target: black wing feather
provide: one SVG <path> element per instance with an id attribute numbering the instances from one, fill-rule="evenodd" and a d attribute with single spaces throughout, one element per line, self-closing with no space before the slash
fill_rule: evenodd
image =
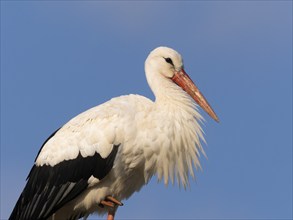
<path id="1" fill-rule="evenodd" d="M 111 170 L 118 150 L 119 145 L 115 145 L 111 153 L 107 158 L 102 158 L 97 152 L 93 156 L 83 157 L 80 153 L 77 158 L 70 160 L 61 162 L 54 166 L 45 165 L 41 166 L 34 165 L 29 174 L 27 183 L 15 206 L 9 219 L 10 220 L 44 220 L 49 217 L 64 205 L 75 198 L 88 187 L 88 180 L 92 175 L 100 180 L 104 178 Z M 58 130 L 50 136 L 51 138 Z M 49 140 L 47 139 L 45 143 Z"/>

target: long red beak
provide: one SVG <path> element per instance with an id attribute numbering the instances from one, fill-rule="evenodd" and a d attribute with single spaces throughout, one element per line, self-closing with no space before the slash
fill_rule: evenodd
<path id="1" fill-rule="evenodd" d="M 219 120 L 216 114 L 208 102 L 188 75 L 184 70 L 185 69 L 181 69 L 181 71 L 176 72 L 172 78 L 171 79 L 179 86 L 190 95 L 201 108 L 209 114 L 211 118 L 212 118 L 216 121 L 219 122 Z"/>

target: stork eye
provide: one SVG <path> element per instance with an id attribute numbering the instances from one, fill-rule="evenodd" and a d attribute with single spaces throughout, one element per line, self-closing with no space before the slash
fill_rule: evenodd
<path id="1" fill-rule="evenodd" d="M 173 66 L 174 66 L 173 62 L 171 58 L 164 58 L 166 62 L 172 65 Z"/>

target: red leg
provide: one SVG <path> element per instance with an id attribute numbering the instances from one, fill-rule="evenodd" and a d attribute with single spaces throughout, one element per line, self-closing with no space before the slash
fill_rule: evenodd
<path id="1" fill-rule="evenodd" d="M 116 211 L 109 211 L 108 213 L 107 220 L 114 220 L 115 212 Z"/>

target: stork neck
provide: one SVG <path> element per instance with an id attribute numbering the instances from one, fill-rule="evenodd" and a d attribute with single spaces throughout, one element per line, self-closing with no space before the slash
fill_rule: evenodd
<path id="1" fill-rule="evenodd" d="M 155 103 L 159 108 L 158 110 L 164 106 L 168 107 L 169 106 L 173 106 L 175 111 L 181 109 L 186 109 L 191 110 L 190 107 L 194 110 L 195 104 L 192 98 L 180 87 L 176 84 L 169 78 L 168 78 L 161 73 L 159 66 L 151 62 L 148 57 L 145 64 L 145 71 L 147 80 L 149 85 L 155 96 Z"/>
<path id="2" fill-rule="evenodd" d="M 172 80 L 158 74 L 156 78 L 149 80 L 148 78 L 149 85 L 155 96 L 155 101 L 156 105 L 161 107 L 164 106 L 177 106 L 177 108 L 184 109 L 184 106 L 188 107 L 194 107 L 194 102 L 190 96 L 180 87 L 175 84 Z"/>

